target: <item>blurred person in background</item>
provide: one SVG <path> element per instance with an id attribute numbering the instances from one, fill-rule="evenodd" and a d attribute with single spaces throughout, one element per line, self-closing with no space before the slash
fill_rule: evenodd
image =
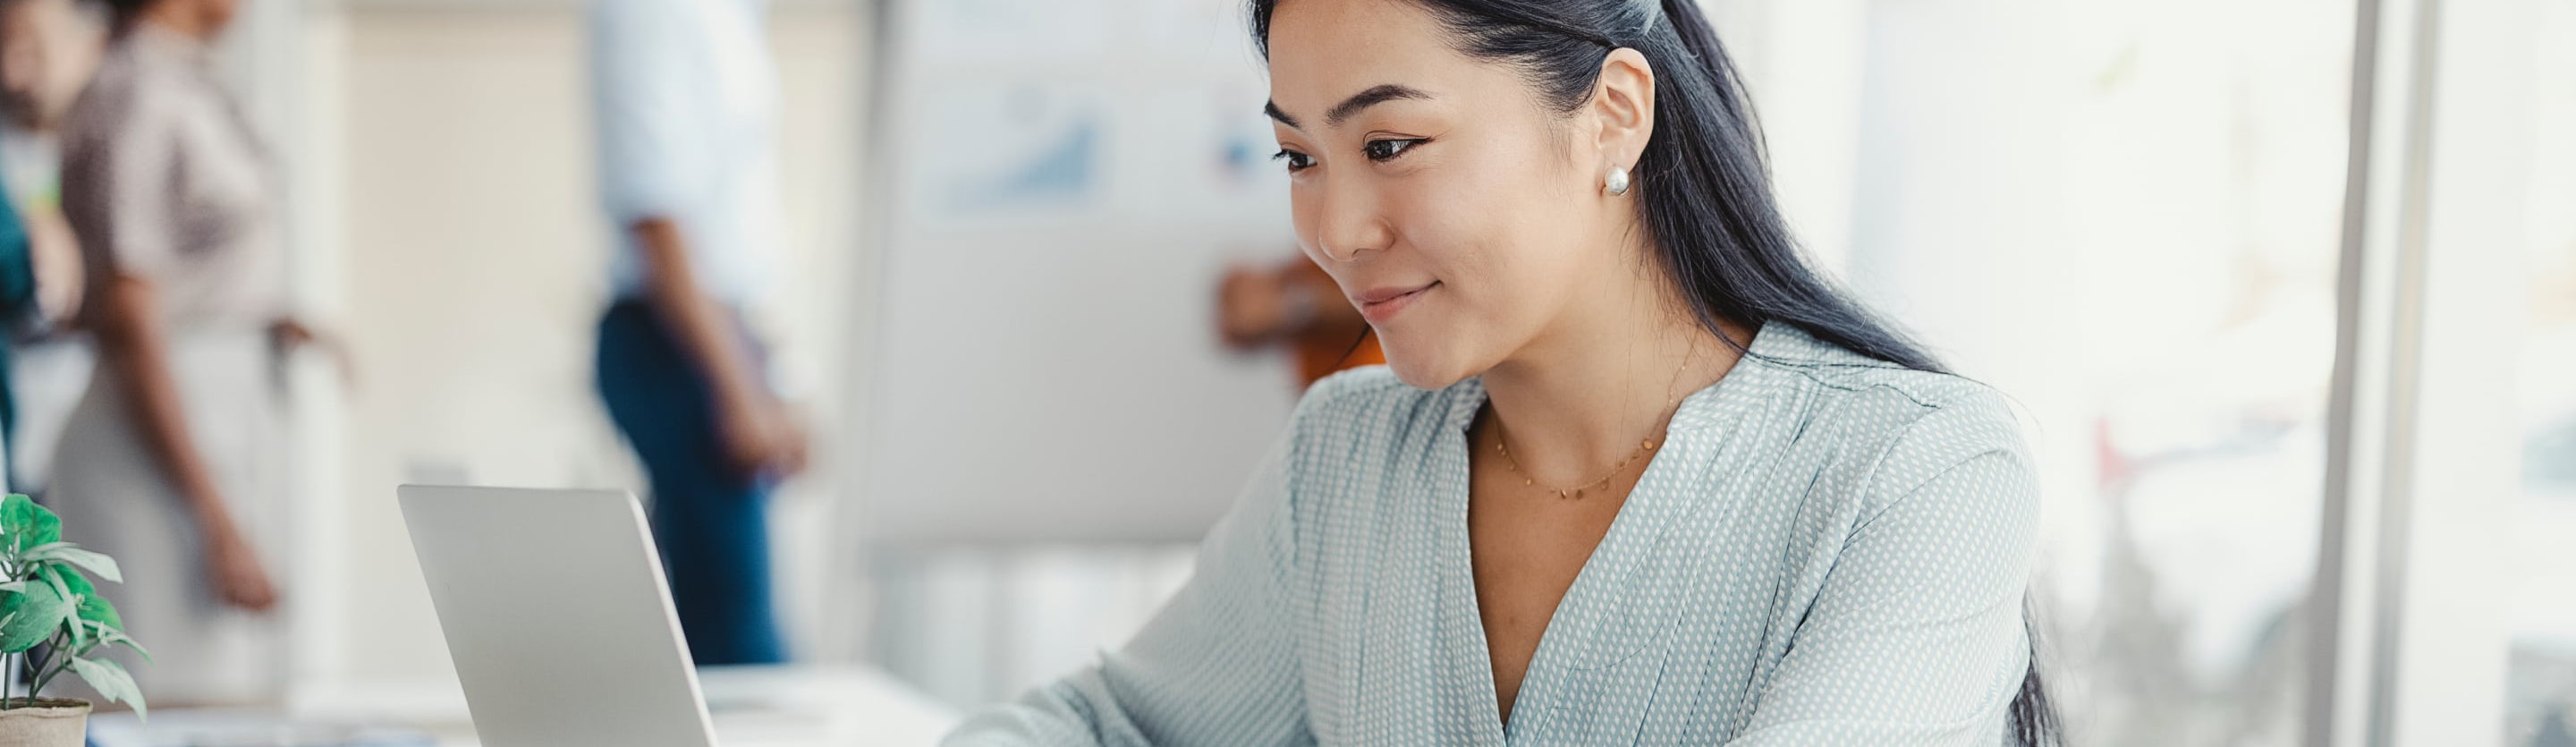
<path id="1" fill-rule="evenodd" d="M 1251 0 L 1253 40 L 1270 65 L 1270 104 L 1300 246 L 1362 310 L 1390 364 L 1333 375 L 1309 390 L 1268 460 L 1204 542 L 1192 577 L 1132 639 L 1094 664 L 969 719 L 951 745 L 1412 744 L 2042 745 L 2058 742 L 2023 609 L 2039 529 L 2036 473 L 2007 398 L 1959 375 L 1819 275 L 1802 255 L 1776 205 L 1748 98 L 1695 0 Z"/>
<path id="2" fill-rule="evenodd" d="M 1300 392 L 1331 373 L 1386 362 L 1362 315 L 1341 292 L 1328 273 L 1303 256 L 1271 267 L 1236 267 L 1221 280 L 1218 324 L 1221 337 L 1229 347 L 1249 352 L 1275 345 L 1287 346 L 1295 357 Z"/>
<path id="3" fill-rule="evenodd" d="M 759 0 L 599 0 L 591 6 L 591 64 L 601 200 L 617 239 L 610 266 L 614 299 L 598 325 L 597 383 L 611 417 L 630 442 L 648 474 L 653 527 L 681 625 L 696 664 L 775 664 L 788 656 L 775 618 L 767 526 L 767 500 L 776 483 L 801 469 L 807 443 L 803 429 L 767 381 L 763 350 L 743 315 L 765 285 L 777 207 L 774 121 L 777 92 Z"/>
<path id="4" fill-rule="evenodd" d="M 0 320 L 14 320 L 41 316 L 37 270 L 29 233 L 14 202 L 0 189 Z M 16 441 L 16 398 L 8 372 L 12 346 L 6 337 L 0 337 L 0 454 L 5 454 L 7 445 Z M 15 471 L 12 464 L 1 475 Z M 13 487 L 17 481 L 9 478 L 8 484 Z"/>
<path id="5" fill-rule="evenodd" d="M 84 288 L 78 243 L 60 209 L 60 127 L 74 101 L 90 81 L 104 52 L 105 25 L 93 6 L 72 0 L 0 0 L 0 116 L 0 171 L 0 185 L 7 189 L 32 237 L 38 277 L 39 329 L 72 319 Z"/>
<path id="6" fill-rule="evenodd" d="M 93 355 L 85 343 L 66 334 L 76 318 L 85 280 L 77 241 L 60 208 L 60 125 L 76 96 L 88 83 L 104 50 L 106 27 L 102 6 L 73 0 L 0 0 L 0 190 L 5 190 L 24 227 L 36 302 L 8 319 L 5 356 L 0 356 L 0 388 L 9 398 L 0 411 L 0 428 L 5 428 L 8 489 L 43 496 L 42 483 L 59 428 L 87 387 Z"/>
<path id="7" fill-rule="evenodd" d="M 211 46 L 235 16 L 237 0 L 114 0 L 110 46 L 94 78 L 63 123 L 63 206 L 86 261 L 88 289 L 82 315 L 98 349 L 97 373 L 64 429 L 52 472 L 50 499 L 64 520 L 66 539 L 115 556 L 126 572 L 117 600 L 129 631 L 152 644 L 155 660 L 132 670 L 156 704 L 265 704 L 281 696 L 284 667 L 280 625 L 267 614 L 281 598 L 273 570 L 287 508 L 275 391 L 278 343 L 310 336 L 286 316 L 277 180 L 269 153 L 212 67 Z"/>

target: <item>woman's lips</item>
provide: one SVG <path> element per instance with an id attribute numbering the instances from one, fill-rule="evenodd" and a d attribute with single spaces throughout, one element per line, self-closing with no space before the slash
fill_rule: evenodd
<path id="1" fill-rule="evenodd" d="M 1424 285 L 1407 288 L 1395 287 L 1373 289 L 1358 296 L 1353 299 L 1365 318 L 1372 323 L 1381 323 L 1391 318 L 1406 308 L 1430 290 L 1439 286 L 1439 282 L 1435 281 Z"/>

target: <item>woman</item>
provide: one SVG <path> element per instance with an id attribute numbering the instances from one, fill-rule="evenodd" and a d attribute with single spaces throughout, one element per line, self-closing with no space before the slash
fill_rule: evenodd
<path id="1" fill-rule="evenodd" d="M 1329 378 L 1308 393 L 1272 462 L 1205 544 L 1194 578 L 1134 640 L 1099 664 L 970 721 L 954 744 L 1478 744 L 1987 745 L 2051 740 L 2021 607 L 2036 528 L 2036 485 L 2012 415 L 1999 395 L 1954 375 L 1821 281 L 1800 259 L 1773 204 L 1748 106 L 1708 24 L 1689 0 L 1255 0 L 1254 32 L 1271 64 L 1271 104 L 1302 246 L 1363 309 L 1391 364 Z"/>
<path id="2" fill-rule="evenodd" d="M 113 41 L 95 79 L 74 106 L 65 127 L 63 205 L 85 255 L 90 288 L 84 314 L 99 346 L 99 364 L 88 393 L 67 422 L 48 496 L 64 519 L 66 539 L 117 557 L 127 582 L 114 595 L 129 631 L 152 647 L 157 660 L 133 670 L 156 703 L 243 703 L 270 700 L 279 695 L 282 651 L 274 624 L 263 615 L 279 598 L 262 550 L 274 547 L 284 514 L 275 457 L 271 332 L 301 329 L 282 321 L 283 298 L 270 163 L 231 94 L 217 84 L 208 46 L 232 19 L 236 0 L 118 0 Z"/>

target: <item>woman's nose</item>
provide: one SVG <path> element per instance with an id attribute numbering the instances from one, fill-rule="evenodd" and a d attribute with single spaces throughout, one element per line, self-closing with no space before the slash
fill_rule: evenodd
<path id="1" fill-rule="evenodd" d="M 1322 254 L 1331 261 L 1346 262 L 1355 261 L 1361 252 L 1382 251 L 1391 243 L 1393 233 L 1386 221 L 1373 187 L 1355 180 L 1342 180 L 1338 184 L 1328 178 L 1317 199 L 1314 237 Z"/>

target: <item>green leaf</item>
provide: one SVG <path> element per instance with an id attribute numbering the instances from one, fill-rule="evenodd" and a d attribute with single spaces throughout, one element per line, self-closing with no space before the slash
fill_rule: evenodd
<path id="1" fill-rule="evenodd" d="M 62 578 L 66 576 L 78 578 L 80 574 L 63 572 L 55 565 L 44 565 L 44 575 L 59 599 L 63 600 L 68 608 L 62 618 L 63 627 L 69 633 L 72 649 L 77 651 L 87 647 L 85 632 L 77 617 L 77 610 L 81 597 L 72 591 Z"/>
<path id="2" fill-rule="evenodd" d="M 143 696 L 130 675 L 123 667 L 112 660 L 74 658 L 69 661 L 72 670 L 94 689 L 111 702 L 122 702 L 133 707 L 138 718 L 147 718 L 148 714 Z"/>
<path id="3" fill-rule="evenodd" d="M 93 623 L 89 623 L 101 645 L 121 645 L 133 651 L 146 662 L 154 661 L 152 654 L 139 643 L 120 630 L 109 628 Z"/>
<path id="4" fill-rule="evenodd" d="M 60 541 L 60 522 L 58 517 L 48 509 L 35 503 L 25 495 L 12 493 L 0 500 L 0 532 L 5 532 L 8 548 L 21 553 L 39 546 Z"/>
<path id="5" fill-rule="evenodd" d="M 77 566 L 110 582 L 122 583 L 121 572 L 117 563 L 108 555 L 80 548 L 68 542 L 52 542 L 29 549 L 21 557 L 26 560 L 62 562 Z"/>
<path id="6" fill-rule="evenodd" d="M 76 600 L 76 614 L 80 620 L 107 625 L 112 629 L 122 630 L 121 617 L 114 606 L 98 592 L 92 584 L 78 573 L 64 570 L 61 566 L 45 566 L 43 572 L 49 581 L 57 581 L 69 593 L 67 597 Z"/>
<path id="7" fill-rule="evenodd" d="M 77 606 L 76 614 L 80 620 L 105 627 L 110 630 L 123 631 L 121 616 L 113 604 L 103 597 L 95 595 L 85 595 Z"/>
<path id="8" fill-rule="evenodd" d="M 50 637 L 65 621 L 76 613 L 74 606 L 62 597 L 56 587 L 50 584 L 32 584 L 22 592 L 0 594 L 0 653 L 14 654 L 24 652 Z"/>

